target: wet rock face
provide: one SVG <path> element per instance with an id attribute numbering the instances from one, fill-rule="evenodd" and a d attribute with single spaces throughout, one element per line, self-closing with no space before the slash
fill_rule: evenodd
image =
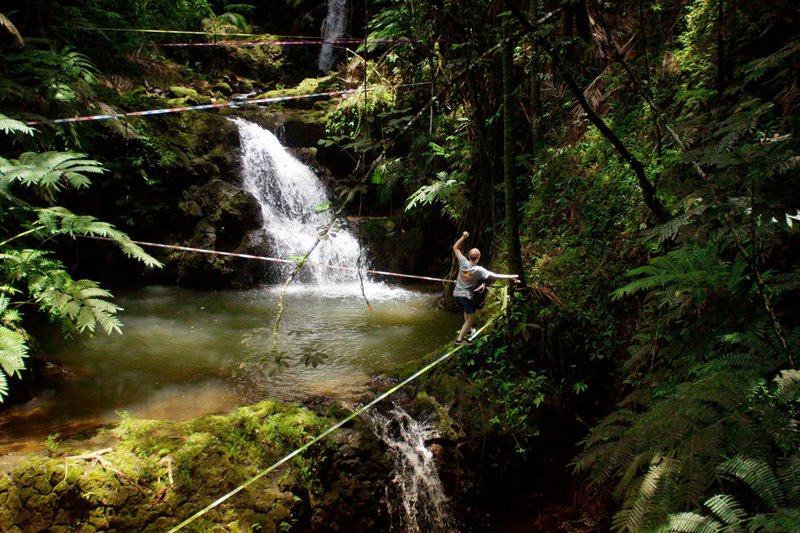
<path id="1" fill-rule="evenodd" d="M 197 221 L 193 233 L 186 246 L 203 249 L 254 255 L 263 255 L 268 247 L 267 235 L 263 227 L 263 218 L 260 205 L 253 195 L 230 183 L 215 179 L 194 190 L 183 204 L 184 211 Z M 266 270 L 262 262 L 201 253 L 189 253 L 178 256 L 178 275 L 180 285 L 195 287 L 236 288 L 251 287 L 266 280 Z"/>

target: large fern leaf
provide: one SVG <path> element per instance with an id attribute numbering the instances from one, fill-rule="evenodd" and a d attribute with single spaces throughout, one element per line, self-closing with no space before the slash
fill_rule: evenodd
<path id="1" fill-rule="evenodd" d="M 25 337 L 19 332 L 0 324 L 0 367 L 4 371 L 0 373 L 0 402 L 2 402 L 4 397 L 8 391 L 7 376 L 18 376 L 21 371 L 25 368 L 24 360 L 27 356 L 28 350 Z"/>
<path id="2" fill-rule="evenodd" d="M 0 161 L 0 184 L 6 184 L 19 183 L 27 187 L 33 188 L 39 195 L 49 201 L 53 200 L 56 193 L 66 186 L 76 189 L 88 187 L 92 181 L 85 174 L 98 174 L 106 171 L 99 162 L 85 158 L 85 154 L 69 152 L 45 152 L 41 153 L 27 152 L 21 155 L 18 160 L 6 160 Z"/>
<path id="3" fill-rule="evenodd" d="M 111 293 L 99 287 L 97 283 L 91 280 L 74 280 L 64 270 L 51 270 L 31 278 L 28 285 L 29 291 L 45 313 L 57 319 L 67 333 L 74 331 L 81 333 L 87 332 L 94 333 L 98 324 L 108 333 L 116 332 L 120 334 L 122 325 L 115 315 L 121 308 L 105 300 L 112 297 Z"/>
<path id="4" fill-rule="evenodd" d="M 783 505 L 784 499 L 779 480 L 769 465 L 765 460 L 738 455 L 720 464 L 719 471 L 723 474 L 738 479 L 753 490 L 757 496 L 773 509 L 777 509 Z"/>
<path id="5" fill-rule="evenodd" d="M 723 530 L 725 525 L 709 517 L 701 514 L 690 512 L 683 512 L 670 515 L 667 524 L 656 530 L 661 533 L 715 533 Z"/>
<path id="6" fill-rule="evenodd" d="M 735 498 L 729 495 L 719 494 L 712 497 L 705 501 L 705 505 L 711 512 L 716 517 L 730 530 L 740 529 L 741 524 L 745 521 L 747 514 Z"/>
<path id="7" fill-rule="evenodd" d="M 164 265 L 147 253 L 139 246 L 131 241 L 126 234 L 118 230 L 112 225 L 87 215 L 77 215 L 62 207 L 57 206 L 48 208 L 36 209 L 38 221 L 49 233 L 56 235 L 63 234 L 71 236 L 79 235 L 104 237 L 115 243 L 127 256 L 139 261 L 152 268 L 159 268 Z"/>
<path id="8" fill-rule="evenodd" d="M 671 293 L 687 292 L 696 303 L 702 302 L 710 290 L 730 287 L 732 273 L 742 271 L 740 266 L 733 270 L 730 263 L 719 258 L 715 245 L 710 244 L 704 247 L 694 244 L 690 244 L 672 251 L 665 255 L 652 258 L 646 265 L 629 270 L 628 276 L 637 278 L 612 293 L 613 299 L 620 299 L 626 296 L 649 290 L 668 288 Z"/>
<path id="9" fill-rule="evenodd" d="M 0 113 L 0 130 L 7 134 L 18 132 L 29 135 L 33 135 L 36 130 L 23 122 L 12 119 Z"/>

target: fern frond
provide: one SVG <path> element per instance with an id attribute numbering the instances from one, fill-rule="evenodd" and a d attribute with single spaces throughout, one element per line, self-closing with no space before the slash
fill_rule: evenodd
<path id="1" fill-rule="evenodd" d="M 23 122 L 12 119 L 0 113 L 0 130 L 7 134 L 18 132 L 29 135 L 33 135 L 36 130 Z"/>
<path id="2" fill-rule="evenodd" d="M 776 472 L 784 494 L 786 499 L 786 505 L 791 507 L 800 508 L 800 457 L 796 453 L 794 456 L 784 459 L 779 460 L 776 468 Z"/>
<path id="3" fill-rule="evenodd" d="M 64 270 L 50 270 L 31 278 L 29 282 L 29 291 L 44 312 L 58 320 L 67 334 L 73 331 L 81 333 L 87 332 L 94 333 L 98 323 L 108 334 L 114 332 L 121 333 L 122 323 L 116 318 L 116 314 L 121 308 L 96 296 L 111 297 L 111 294 L 99 288 L 95 281 L 87 280 L 73 280 Z"/>
<path id="4" fill-rule="evenodd" d="M 63 185 L 76 189 L 87 187 L 91 182 L 85 173 L 101 173 L 106 172 L 99 162 L 85 158 L 84 154 L 69 152 L 46 152 L 40 153 L 28 152 L 22 154 L 17 161 L 3 161 L 0 165 L 0 182 L 17 183 L 34 188 L 46 199 L 52 200 L 55 193 L 61 190 Z"/>
<path id="5" fill-rule="evenodd" d="M 8 376 L 18 375 L 20 371 L 24 369 L 23 359 L 27 357 L 28 349 L 25 337 L 17 331 L 4 326 L 0 325 L 0 366 Z"/>
<path id="6" fill-rule="evenodd" d="M 747 514 L 736 499 L 731 495 L 718 494 L 706 500 L 705 505 L 728 529 L 732 528 L 741 524 L 745 521 Z"/>
<path id="7" fill-rule="evenodd" d="M 640 277 L 613 292 L 611 298 L 618 300 L 626 296 L 658 288 L 668 288 L 669 292 L 687 291 L 693 293 L 693 299 L 698 301 L 704 298 L 704 293 L 710 290 L 729 286 L 732 272 L 731 265 L 718 257 L 716 248 L 710 244 L 704 248 L 694 243 L 676 249 L 663 256 L 653 257 L 646 265 L 632 269 L 626 274 L 630 277 Z"/>
<path id="8" fill-rule="evenodd" d="M 708 533 L 723 531 L 724 525 L 710 517 L 695 513 L 689 512 L 682 512 L 669 515 L 669 519 L 667 524 L 657 529 L 658 533 Z"/>
<path id="9" fill-rule="evenodd" d="M 800 520 L 800 508 L 794 507 L 790 508 L 780 509 L 770 513 L 760 513 L 754 516 L 750 524 L 750 531 L 762 531 L 772 533 L 794 533 L 799 530 Z"/>
<path id="10" fill-rule="evenodd" d="M 701 376 L 709 376 L 720 372 L 739 369 L 754 370 L 760 369 L 764 367 L 764 358 L 750 353 L 733 352 L 723 354 L 712 359 L 696 367 L 694 372 Z M 731 335 L 726 335 L 726 342 L 732 342 Z"/>
<path id="11" fill-rule="evenodd" d="M 663 478 L 671 473 L 674 469 L 674 463 L 670 458 L 655 456 L 646 474 L 642 480 L 633 505 L 616 514 L 613 521 L 614 528 L 621 531 L 634 532 L 642 531 L 646 523 L 646 515 L 652 512 L 651 502 Z"/>
<path id="12" fill-rule="evenodd" d="M 50 233 L 55 234 L 98 236 L 108 238 L 118 246 L 123 252 L 127 256 L 137 260 L 152 268 L 159 268 L 163 266 L 161 262 L 145 252 L 142 248 L 132 242 L 126 234 L 118 230 L 112 225 L 87 215 L 77 215 L 62 207 L 43 208 L 36 210 L 39 223 L 43 225 Z"/>
<path id="13" fill-rule="evenodd" d="M 645 240 L 654 240 L 659 244 L 674 240 L 677 236 L 682 228 L 693 223 L 697 217 L 703 213 L 706 209 L 706 205 L 693 205 L 684 212 L 677 215 L 671 219 L 664 223 L 649 229 L 643 232 L 643 236 Z"/>
<path id="14" fill-rule="evenodd" d="M 772 509 L 777 509 L 782 506 L 784 500 L 779 481 L 769 464 L 763 460 L 738 455 L 719 465 L 718 469 L 720 473 L 739 480 L 752 489 L 754 493 Z"/>
<path id="15" fill-rule="evenodd" d="M 4 371 L 0 373 L 0 403 L 2 403 L 4 397 L 8 392 L 8 385 L 6 376 L 19 376 L 21 371 L 25 368 L 24 360 L 28 354 L 28 350 L 26 339 L 21 333 L 0 324 L 0 367 Z"/>
<path id="16" fill-rule="evenodd" d="M 791 401 L 797 401 L 800 396 L 800 372 L 796 369 L 782 370 L 779 375 L 774 378 L 777 388 L 775 395 L 778 400 L 784 403 L 787 403 Z"/>

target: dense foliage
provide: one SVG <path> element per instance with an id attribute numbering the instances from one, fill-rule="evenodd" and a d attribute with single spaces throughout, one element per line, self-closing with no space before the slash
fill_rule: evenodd
<path id="1" fill-rule="evenodd" d="M 482 241 L 496 245 L 496 260 L 508 260 L 509 228 L 501 225 L 501 120 L 501 100 L 499 43 L 507 36 L 514 44 L 516 134 L 514 148 L 523 262 L 540 295 L 515 300 L 498 335 L 485 339 L 461 365 L 500 412 L 492 421 L 511 434 L 517 451 L 536 446 L 541 410 L 549 405 L 562 413 L 561 421 L 611 412 L 591 429 L 572 465 L 602 491 L 611 491 L 619 508 L 609 526 L 627 532 L 659 527 L 675 532 L 710 528 L 792 530 L 798 526 L 797 478 L 800 444 L 796 428 L 798 403 L 797 254 L 798 189 L 797 122 L 798 10 L 785 2 L 774 5 L 717 0 L 689 2 L 478 2 L 457 11 L 449 4 L 415 3 L 416 19 L 404 3 L 388 2 L 388 10 L 373 19 L 376 29 L 397 37 L 410 33 L 434 40 L 442 30 L 457 43 L 446 48 L 448 89 L 437 102 L 439 112 L 426 130 L 409 131 L 408 151 L 397 156 L 410 191 L 408 209 L 435 204 L 466 229 L 483 229 Z M 427 63 L 409 61 L 406 72 L 416 74 Z M 503 20 L 513 20 L 516 33 L 503 33 Z M 550 287 L 558 297 L 541 296 L 542 285 Z M 616 409 L 606 401 L 621 397 Z M 477 24 L 488 15 L 493 24 Z"/>

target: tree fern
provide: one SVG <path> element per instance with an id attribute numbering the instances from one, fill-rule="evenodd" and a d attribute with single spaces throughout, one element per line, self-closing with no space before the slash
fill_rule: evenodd
<path id="1" fill-rule="evenodd" d="M 88 175 L 104 172 L 100 163 L 81 154 L 70 152 L 27 152 L 15 160 L 0 158 L 0 220 L 6 228 L 15 228 L 14 233 L 0 237 L 0 308 L 0 401 L 8 391 L 7 376 L 16 375 L 24 368 L 28 340 L 19 310 L 24 304 L 35 303 L 43 314 L 59 324 L 65 334 L 94 334 L 99 328 L 107 333 L 120 332 L 122 324 L 116 316 L 120 308 L 111 302 L 112 295 L 93 281 L 84 279 L 75 280 L 42 244 L 53 237 L 93 236 L 106 238 L 114 243 L 127 255 L 155 268 L 162 265 L 114 227 L 91 216 L 75 214 L 62 207 L 52 205 L 37 207 L 22 198 L 20 191 L 31 190 L 49 203 L 55 202 L 58 192 L 65 188 L 80 189 L 90 186 Z M 25 126 L 0 115 L 0 129 L 9 132 L 31 133 Z M 69 54 L 71 63 L 64 63 L 65 69 L 88 70 L 81 54 Z M 83 81 L 90 82 L 88 75 Z"/>

